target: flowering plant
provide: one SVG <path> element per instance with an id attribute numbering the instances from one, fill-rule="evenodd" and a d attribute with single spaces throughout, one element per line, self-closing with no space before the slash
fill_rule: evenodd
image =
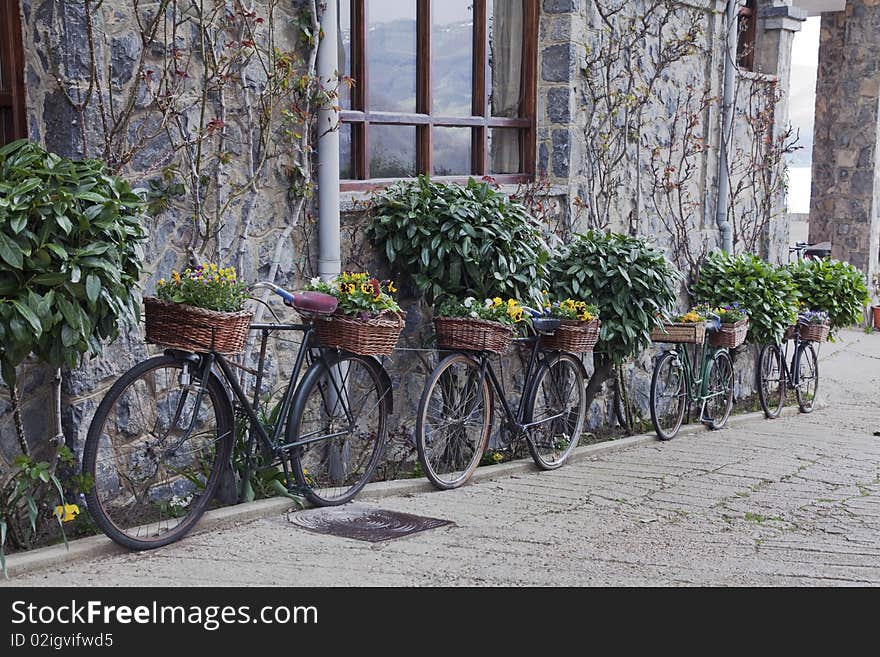
<path id="1" fill-rule="evenodd" d="M 580 300 L 576 300 L 569 298 L 559 301 L 551 302 L 549 294 L 546 290 L 543 294 L 542 308 L 546 316 L 560 319 L 571 320 L 577 320 L 587 322 L 593 321 L 599 317 L 599 311 L 597 306 Z"/>
<path id="2" fill-rule="evenodd" d="M 209 310 L 224 312 L 240 312 L 249 293 L 247 285 L 239 282 L 234 267 L 220 268 L 214 262 L 200 265 L 194 269 L 186 269 L 182 274 L 173 270 L 170 280 L 162 279 L 158 280 L 157 293 L 158 298 L 167 302 L 185 304 Z"/>
<path id="3" fill-rule="evenodd" d="M 686 313 L 673 317 L 672 321 L 676 323 L 697 323 L 705 321 L 711 311 L 709 304 L 700 304 L 693 307 Z"/>
<path id="4" fill-rule="evenodd" d="M 798 323 L 813 324 L 829 324 L 829 313 L 822 311 L 806 310 L 799 313 L 798 318 Z"/>
<path id="5" fill-rule="evenodd" d="M 744 308 L 743 309 L 737 301 L 732 304 L 719 307 L 714 309 L 713 312 L 719 316 L 722 324 L 729 323 L 735 323 L 742 320 L 748 319 L 748 314 Z"/>
<path id="6" fill-rule="evenodd" d="M 463 317 L 496 322 L 508 325 L 514 325 L 523 321 L 525 313 L 524 309 L 516 299 L 508 299 L 506 303 L 499 297 L 488 299 L 481 303 L 473 297 L 468 297 L 461 301 L 450 299 L 446 300 L 437 307 L 436 316 L 449 317 Z"/>
<path id="7" fill-rule="evenodd" d="M 312 278 L 306 290 L 320 292 L 334 296 L 339 300 L 338 313 L 345 315 L 356 316 L 362 319 L 369 319 L 385 312 L 400 312 L 400 307 L 391 295 L 397 291 L 391 281 L 382 282 L 366 273 L 344 272 L 328 283 L 318 277 Z"/>

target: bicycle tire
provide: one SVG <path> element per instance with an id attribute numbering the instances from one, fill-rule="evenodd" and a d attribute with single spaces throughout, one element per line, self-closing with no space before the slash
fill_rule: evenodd
<path id="1" fill-rule="evenodd" d="M 186 409 L 192 390 L 181 383 L 180 375 L 189 361 L 175 355 L 162 354 L 138 363 L 120 377 L 101 400 L 88 430 L 83 452 L 82 473 L 95 482 L 85 496 L 88 510 L 100 529 L 116 543 L 133 550 L 154 549 L 176 541 L 186 534 L 204 513 L 216 492 L 224 469 L 230 461 L 234 435 L 233 411 L 226 390 L 217 375 L 211 374 L 197 416 L 193 420 L 192 409 Z M 168 388 L 168 399 L 159 400 L 161 369 L 177 375 L 176 389 L 170 376 L 164 377 Z M 182 460 L 179 449 L 190 444 L 194 457 L 189 465 Z M 185 434 L 169 446 L 168 442 L 179 430 Z M 198 432 L 190 431 L 189 422 L 197 422 Z M 154 469 L 154 477 L 144 476 L 150 469 Z M 140 412 L 136 415 L 132 409 L 137 402 Z M 193 370 L 193 384 L 199 383 Z"/>
<path id="2" fill-rule="evenodd" d="M 812 342 L 801 342 L 796 353 L 794 370 L 797 376 L 795 391 L 800 412 L 807 414 L 812 412 L 815 407 L 815 401 L 818 390 L 819 380 L 819 371 L 818 358 Z M 811 371 L 806 384 L 802 375 L 801 366 L 805 362 Z"/>
<path id="3" fill-rule="evenodd" d="M 559 414 L 560 418 L 532 428 L 527 432 L 527 443 L 533 459 L 537 466 L 544 470 L 553 470 L 563 465 L 579 442 L 586 414 L 586 378 L 581 361 L 570 353 L 560 352 L 550 357 L 540 365 L 534 376 L 527 400 L 523 417 L 526 424 L 541 419 L 535 417 L 540 402 L 550 407 L 551 419 Z M 543 427 L 550 429 L 545 435 L 538 435 Z M 576 407 L 568 407 L 576 396 Z"/>
<path id="4" fill-rule="evenodd" d="M 775 344 L 768 344 L 763 347 L 759 356 L 757 377 L 758 381 L 758 393 L 759 401 L 766 418 L 771 419 L 778 418 L 784 405 L 786 392 L 786 380 L 785 365 L 779 346 Z M 773 382 L 777 384 L 775 391 L 772 386 Z"/>
<path id="5" fill-rule="evenodd" d="M 675 351 L 666 351 L 657 359 L 652 376 L 649 402 L 651 418 L 657 436 L 662 440 L 670 440 L 678 434 L 683 421 L 687 405 L 688 388 L 683 367 Z M 670 369 L 665 378 L 673 377 L 677 378 L 677 384 L 673 382 L 673 389 L 677 385 L 678 389 L 663 395 L 658 394 L 660 386 L 664 384 L 664 369 Z M 679 400 L 670 402 L 673 409 L 671 413 L 661 406 L 660 397 L 668 397 Z M 671 425 L 666 420 L 672 420 Z"/>
<path id="6" fill-rule="evenodd" d="M 712 358 L 711 368 L 708 374 L 709 395 L 724 393 L 724 397 L 711 397 L 705 406 L 708 407 L 711 399 L 720 399 L 722 403 L 720 417 L 714 412 L 711 419 L 708 423 L 709 427 L 714 430 L 722 429 L 726 424 L 732 411 L 735 380 L 735 376 L 732 358 L 726 350 L 720 350 L 715 353 Z M 719 380 L 719 376 L 725 379 Z"/>
<path id="7" fill-rule="evenodd" d="M 331 362 L 323 359 L 316 360 L 305 374 L 292 403 L 286 431 L 288 444 L 311 438 L 315 432 L 328 431 L 328 437 L 318 437 L 307 444 L 289 449 L 291 468 L 298 486 L 308 500 L 315 506 L 334 506 L 346 503 L 355 497 L 371 479 L 381 459 L 384 448 L 391 391 L 385 380 L 381 366 L 373 357 L 344 352 Z M 346 434 L 330 438 L 341 413 L 357 413 L 355 425 L 350 423 Z M 336 377 L 348 401 L 340 399 L 330 377 Z M 360 419 L 365 409 L 370 417 Z"/>
<path id="8" fill-rule="evenodd" d="M 465 354 L 453 353 L 442 360 L 427 379 L 418 407 L 415 438 L 419 461 L 429 481 L 439 490 L 449 490 L 464 485 L 478 466 L 486 448 L 491 430 L 493 399 L 493 393 L 487 377 L 483 376 L 480 364 Z M 461 417 L 457 419 L 452 418 L 451 412 L 458 412 Z M 472 422 L 470 431 L 466 426 L 471 418 Z"/>

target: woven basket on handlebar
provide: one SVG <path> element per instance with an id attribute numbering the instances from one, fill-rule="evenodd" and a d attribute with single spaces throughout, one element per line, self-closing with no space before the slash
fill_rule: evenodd
<path id="1" fill-rule="evenodd" d="M 314 320 L 315 334 L 318 341 L 324 347 L 337 348 L 360 355 L 391 355 L 404 326 L 406 314 L 401 312 L 386 312 L 374 318 L 364 319 L 337 314 L 328 316 L 316 316 Z"/>
<path id="2" fill-rule="evenodd" d="M 687 343 L 700 344 L 704 341 L 706 329 L 705 322 L 695 322 L 693 323 L 664 323 L 662 326 L 654 328 L 651 333 L 651 340 L 655 342 L 668 343 Z"/>
<path id="3" fill-rule="evenodd" d="M 513 329 L 505 324 L 485 320 L 466 318 L 438 317 L 434 319 L 437 347 L 441 349 L 479 351 L 488 351 L 501 354 L 507 349 L 514 334 Z"/>
<path id="4" fill-rule="evenodd" d="M 798 322 L 797 328 L 801 341 L 812 342 L 823 342 L 829 337 L 830 327 L 828 323 L 819 324 L 802 322 Z"/>
<path id="5" fill-rule="evenodd" d="M 709 341 L 711 345 L 715 347 L 732 349 L 738 347 L 744 343 L 749 329 L 749 319 L 743 319 L 733 323 L 722 323 L 719 330 L 709 332 Z"/>
<path id="6" fill-rule="evenodd" d="M 541 335 L 541 346 L 549 350 L 561 351 L 573 353 L 588 353 L 592 351 L 599 338 L 601 324 L 600 320 L 596 319 L 588 322 L 576 320 L 563 320 L 559 326 L 552 335 Z"/>
<path id="7" fill-rule="evenodd" d="M 185 304 L 171 303 L 152 297 L 144 297 L 146 336 L 147 342 L 195 352 L 213 351 L 225 354 L 237 354 L 243 352 L 252 316 L 251 311 L 231 312 L 222 312 L 203 309 Z"/>

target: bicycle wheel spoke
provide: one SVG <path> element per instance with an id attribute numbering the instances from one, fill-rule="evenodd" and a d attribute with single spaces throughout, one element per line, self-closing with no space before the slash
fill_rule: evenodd
<path id="1" fill-rule="evenodd" d="M 551 469 L 561 466 L 579 441 L 584 419 L 586 399 L 583 376 L 575 358 L 567 354 L 561 354 L 538 371 L 534 391 L 530 400 L 531 408 L 527 411 L 528 423 L 532 425 L 528 432 L 529 448 L 536 463 L 542 468 Z"/>

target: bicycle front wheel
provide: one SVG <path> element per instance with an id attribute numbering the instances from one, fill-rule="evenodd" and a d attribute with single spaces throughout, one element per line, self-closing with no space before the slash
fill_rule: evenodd
<path id="1" fill-rule="evenodd" d="M 392 394 L 382 375 L 381 365 L 371 357 L 345 353 L 339 359 L 331 362 L 319 360 L 314 363 L 304 377 L 291 408 L 287 430 L 288 443 L 302 443 L 290 449 L 290 462 L 295 479 L 309 501 L 316 506 L 332 506 L 347 503 L 369 482 L 381 459 L 386 435 L 386 422 Z"/>
<path id="2" fill-rule="evenodd" d="M 812 343 L 803 341 L 799 346 L 796 356 L 795 371 L 797 375 L 796 390 L 797 402 L 802 413 L 809 413 L 813 412 L 819 383 L 819 370 L 817 354 Z"/>
<path id="3" fill-rule="evenodd" d="M 661 440 L 669 440 L 675 437 L 681 428 L 687 404 L 688 389 L 683 365 L 677 354 L 672 351 L 668 351 L 661 355 L 655 366 L 652 378 L 650 393 L 650 410 L 652 423 L 658 436 Z"/>
<path id="4" fill-rule="evenodd" d="M 524 415 L 525 424 L 534 424 L 528 431 L 528 445 L 535 463 L 541 468 L 547 470 L 556 469 L 564 463 L 578 443 L 581 435 L 586 413 L 586 400 L 585 377 L 581 361 L 569 353 L 561 353 L 551 357 L 538 369 Z"/>
<path id="5" fill-rule="evenodd" d="M 708 379 L 707 396 L 704 409 L 704 419 L 713 430 L 722 429 L 726 424 L 733 406 L 734 383 L 734 372 L 732 360 L 727 351 L 717 351 L 713 357 Z"/>
<path id="6" fill-rule="evenodd" d="M 758 394 L 760 403 L 766 418 L 771 419 L 777 418 L 780 414 L 785 401 L 785 375 L 783 358 L 779 346 L 775 344 L 768 344 L 763 347 L 759 356 L 758 379 Z"/>
<path id="7" fill-rule="evenodd" d="M 427 477 L 437 489 L 446 490 L 458 487 L 466 482 L 478 466 L 490 435 L 492 412 L 492 394 L 488 379 L 483 375 L 481 365 L 465 354 L 452 354 L 443 360 L 434 370 L 426 383 L 418 408 L 416 432 L 416 443 L 420 461 Z"/>
<path id="8" fill-rule="evenodd" d="M 217 489 L 225 465 L 229 462 L 233 439 L 233 415 L 225 390 L 217 378 L 211 374 L 200 401 L 197 394 L 201 384 L 194 363 L 171 355 L 160 355 L 137 364 L 115 383 L 100 402 L 88 431 L 83 454 L 83 473 L 94 482 L 86 497 L 88 509 L 98 526 L 114 541 L 128 548 L 140 550 L 156 548 L 177 540 L 189 530 L 208 507 Z"/>

